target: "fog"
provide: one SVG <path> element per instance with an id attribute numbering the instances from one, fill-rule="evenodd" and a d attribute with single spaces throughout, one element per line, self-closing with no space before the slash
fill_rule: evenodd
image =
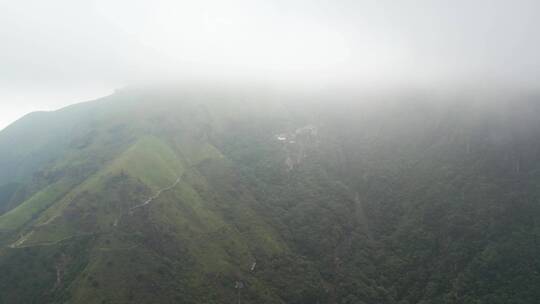
<path id="1" fill-rule="evenodd" d="M 415 87 L 426 88 L 454 87 L 513 88 L 537 88 L 540 71 L 540 2 L 532 0 L 470 0 L 444 1 L 336 0 L 332 1 L 284 0 L 181 1 L 163 0 L 148 1 L 136 0 L 53 0 L 49 1 L 27 0 L 12 1 L 0 0 L 0 129 L 26 113 L 36 110 L 48 110 L 102 96 L 124 86 L 159 82 L 198 81 L 209 83 L 232 81 L 239 83 L 270 83 L 277 86 L 312 88 L 330 87 L 369 88 Z"/>

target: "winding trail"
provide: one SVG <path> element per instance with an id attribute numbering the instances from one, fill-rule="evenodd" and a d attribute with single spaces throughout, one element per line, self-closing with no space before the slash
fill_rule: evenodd
<path id="1" fill-rule="evenodd" d="M 21 247 L 21 246 L 34 232 L 35 231 L 31 231 L 31 232 L 27 234 L 20 237 L 17 241 L 10 245 L 8 246 L 11 248 L 16 248 Z"/>
<path id="2" fill-rule="evenodd" d="M 133 214 L 135 210 L 148 205 L 160 197 L 163 193 L 171 190 L 179 184 L 182 178 L 177 176 L 177 177 L 176 181 L 172 184 L 168 186 L 158 190 L 155 194 L 146 200 L 145 202 L 138 205 L 132 207 L 128 210 L 127 214 L 133 215 Z M 122 214 L 117 218 L 115 220 L 113 224 L 113 227 L 117 227 L 121 218 L 126 214 L 125 214 L 126 213 Z"/>
<path id="3" fill-rule="evenodd" d="M 160 197 L 162 193 L 166 192 L 171 190 L 179 184 L 181 179 L 179 176 L 176 181 L 171 185 L 167 187 L 161 189 L 156 192 L 156 194 L 149 198 L 143 203 L 135 206 L 129 209 L 129 213 L 132 214 L 134 210 L 145 206 L 150 204 L 151 203 L 156 199 Z"/>
<path id="4" fill-rule="evenodd" d="M 182 178 L 177 176 L 177 177 L 176 181 L 172 184 L 168 186 L 158 190 L 155 194 L 146 200 L 145 202 L 130 208 L 127 213 L 129 215 L 133 215 L 133 214 L 135 210 L 148 205 L 161 196 L 164 192 L 172 190 L 175 187 L 180 183 L 181 179 Z M 125 213 L 121 215 L 117 218 L 116 218 L 113 224 L 113 227 L 117 227 L 121 218 L 125 215 L 127 214 Z"/>
<path id="5" fill-rule="evenodd" d="M 66 240 L 77 237 L 82 235 L 77 235 L 71 236 L 61 240 L 53 242 L 40 243 L 24 246 L 24 243 L 33 235 L 34 231 L 33 231 L 21 236 L 18 240 L 7 246 L 10 248 L 22 248 L 26 247 L 47 246 L 54 245 Z M 142 207 L 148 205 L 160 197 L 163 193 L 171 190 L 179 184 L 181 180 L 181 178 L 177 176 L 177 178 L 174 183 L 168 186 L 158 190 L 154 195 L 149 198 L 143 203 L 130 208 L 128 212 L 129 215 L 132 215 L 135 210 Z M 118 225 L 119 221 L 124 214 L 123 214 L 114 221 L 113 227 L 115 227 Z"/>
<path id="6" fill-rule="evenodd" d="M 56 245 L 62 242 L 73 239 L 83 237 L 96 235 L 99 233 L 86 233 L 73 235 L 56 241 L 48 242 L 35 243 L 28 245 L 24 245 L 24 243 L 34 232 L 35 231 L 31 231 L 31 232 L 20 238 L 19 240 L 12 244 L 7 247 L 14 249 L 19 248 L 20 248 L 43 247 Z"/>

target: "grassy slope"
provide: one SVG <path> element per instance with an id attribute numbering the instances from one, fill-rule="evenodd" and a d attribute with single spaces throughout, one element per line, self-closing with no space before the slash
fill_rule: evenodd
<path id="1" fill-rule="evenodd" d="M 534 215 L 539 214 L 537 189 L 538 169 L 535 146 L 529 147 L 531 136 L 502 148 L 490 142 L 491 135 L 479 132 L 477 139 L 460 135 L 456 144 L 446 132 L 459 132 L 461 128 L 446 125 L 430 128 L 417 124 L 426 120 L 415 108 L 390 121 L 383 114 L 372 122 L 357 122 L 358 111 L 351 111 L 351 121 L 333 125 L 338 131 L 321 136 L 321 144 L 308 152 L 302 165 L 291 171 L 284 169 L 284 151 L 272 138 L 281 125 L 272 125 L 272 119 L 255 119 L 244 113 L 242 123 L 229 125 L 225 118 L 218 125 L 229 134 L 213 134 L 192 121 L 189 113 L 179 117 L 162 114 L 137 126 L 131 134 L 138 139 L 44 212 L 26 232 L 32 232 L 24 245 L 50 245 L 0 250 L 0 270 L 26 276 L 36 272 L 36 278 L 14 277 L 14 282 L 1 279 L 0 303 L 48 302 L 55 278 L 55 267 L 66 253 L 72 260 L 68 263 L 74 269 L 66 279 L 66 285 L 52 292 L 54 299 L 68 299 L 76 303 L 230 303 L 237 302 L 235 282 L 244 281 L 243 303 L 459 303 L 511 303 L 513 293 L 518 293 L 515 303 L 533 303 L 537 295 L 538 269 L 537 222 Z M 126 216 L 126 209 L 143 202 L 157 190 L 172 183 L 178 174 L 182 178 L 180 183 L 151 204 Z M 20 215 L 6 222 L 21 223 L 47 203 L 37 199 L 20 209 Z M 169 136 L 156 137 L 170 121 L 180 124 L 181 129 L 167 128 Z M 482 125 L 469 128 L 473 130 L 492 130 Z M 137 121 L 144 120 L 146 112 L 140 111 Z M 78 247 L 76 251 L 66 250 L 66 244 Z M 249 269 L 255 260 L 258 264 L 254 273 Z M 467 153 L 466 141 L 475 142 Z M 357 214 L 366 212 L 360 221 Z M 521 162 L 518 172 L 515 161 Z"/>
<path id="2" fill-rule="evenodd" d="M 184 166 L 174 151 L 170 148 L 162 141 L 154 137 L 146 137 L 140 140 L 125 152 L 122 156 L 117 159 L 105 170 L 104 174 L 117 174 L 123 171 L 127 174 L 135 178 L 139 178 L 144 184 L 155 190 L 165 187 L 173 183 L 178 177 L 182 176 L 184 170 Z"/>
<path id="3" fill-rule="evenodd" d="M 62 288 L 55 290 L 51 296 L 59 299 L 69 297 L 78 303 L 129 302 L 149 303 L 154 299 L 166 300 L 175 299 L 199 304 L 202 298 L 206 302 L 218 302 L 224 298 L 234 300 L 236 293 L 234 286 L 236 280 L 243 278 L 259 288 L 252 296 L 268 303 L 277 302 L 275 296 L 269 295 L 263 283 L 249 277 L 249 267 L 259 257 L 282 253 L 286 248 L 274 231 L 252 210 L 253 199 L 248 197 L 231 197 L 230 192 L 226 201 L 221 200 L 224 190 L 212 190 L 213 186 L 198 170 L 203 162 L 214 161 L 216 169 L 227 171 L 227 163 L 220 151 L 208 142 L 183 133 L 171 134 L 178 137 L 169 140 L 145 135 L 148 122 L 141 122 L 130 131 L 138 139 L 116 157 L 111 146 L 115 141 L 106 125 L 100 125 L 96 133 L 82 133 L 82 138 L 75 140 L 77 150 L 69 150 L 64 160 L 50 165 L 52 172 L 97 166 L 102 166 L 78 185 L 66 186 L 60 183 L 49 185 L 17 208 L 0 218 L 0 223 L 7 229 L 21 228 L 32 219 L 37 218 L 32 225 L 22 230 L 24 236 L 17 244 L 20 248 L 4 249 L 3 263 L 17 263 L 15 252 L 47 250 L 47 258 L 36 255 L 36 259 L 47 265 L 47 276 L 37 280 L 42 284 L 30 296 L 38 298 L 41 292 L 50 293 L 51 280 L 55 279 L 54 265 L 65 252 L 63 244 L 78 244 L 89 237 L 93 239 L 85 250 L 90 254 L 83 262 L 75 253 L 68 263 L 84 265 Z M 143 202 L 158 190 L 171 184 L 180 176 L 182 182 L 148 207 L 139 209 L 133 216 L 125 216 L 129 207 Z M 157 297 L 148 287 L 148 281 L 167 283 L 169 287 L 161 285 L 162 295 Z M 233 180 L 234 176 L 227 172 L 221 178 Z M 24 299 L 10 294 L 1 299 Z M 196 126 L 187 128 L 185 132 L 198 132 Z M 115 219 L 121 219 L 117 229 L 113 225 Z M 16 284 L 26 284 L 23 278 L 19 277 Z M 238 212 L 234 219 L 225 213 Z M 238 225 L 252 229 L 240 231 Z M 15 294 L 18 288 L 11 288 Z"/>
<path id="4" fill-rule="evenodd" d="M 79 303 L 99 303 L 103 301 L 143 303 L 149 300 L 149 290 L 134 287 L 148 280 L 159 281 L 161 286 L 155 286 L 155 290 L 161 290 L 162 294 L 153 298 L 160 299 L 180 298 L 190 302 L 185 298 L 206 299 L 210 302 L 221 301 L 222 297 L 234 299 L 234 282 L 241 277 L 251 280 L 260 289 L 252 289 L 255 298 L 263 296 L 268 287 L 253 278 L 249 279 L 249 269 L 257 257 L 272 256 L 283 252 L 286 248 L 274 231 L 252 210 L 250 199 L 245 197 L 225 201 L 217 198 L 225 197 L 224 193 L 214 193 L 213 186 L 198 172 L 198 166 L 205 162 L 215 162 L 216 170 L 220 168 L 226 172 L 222 176 L 225 181 L 234 179 L 227 170 L 226 162 L 215 149 L 204 143 L 192 159 L 197 159 L 183 175 L 179 185 L 148 206 L 148 211 L 140 210 L 120 224 L 120 228 L 106 235 L 107 242 L 95 249 L 91 263 L 72 286 L 72 295 Z M 153 175 L 142 169 L 155 170 L 164 169 L 159 176 L 178 171 L 170 170 L 171 166 L 160 168 L 160 163 L 165 160 L 172 161 L 174 156 L 164 148 L 163 143 L 154 138 L 137 144 L 126 152 L 122 158 L 111 166 L 117 172 L 123 168 L 130 174 L 137 174 L 138 179 L 154 182 Z M 236 209 L 234 219 L 229 218 L 223 213 L 225 206 Z M 223 278 L 209 283 L 207 275 L 211 275 Z M 223 289 L 219 284 L 226 284 L 225 293 L 215 298 Z M 238 225 L 251 228 L 245 231 L 238 231 Z M 209 285 L 214 285 L 215 292 L 208 292 Z M 273 296 L 268 295 L 266 302 L 271 303 L 277 300 L 270 300 Z M 138 161 L 136 166 L 125 167 L 134 161 Z M 148 155 L 162 155 L 152 160 Z M 165 282 L 162 277 L 173 276 Z M 133 273 L 138 273 L 137 279 L 133 279 Z M 143 150 L 143 157 L 138 157 Z M 169 287 L 163 286 L 164 281 Z M 177 267 L 176 272 L 171 271 Z"/>
<path id="5" fill-rule="evenodd" d="M 0 216 L 0 230 L 16 230 L 20 228 L 25 224 L 35 217 L 41 212 L 59 200 L 68 190 L 72 185 L 65 181 L 60 181 L 56 183 L 48 186 L 44 189 L 37 193 L 14 209 Z"/>
<path id="6" fill-rule="evenodd" d="M 105 228 L 126 210 L 110 210 L 108 206 L 96 201 L 92 201 L 93 195 L 106 193 L 107 182 L 113 177 L 123 173 L 139 181 L 154 191 L 160 188 L 170 185 L 176 178 L 176 174 L 181 174 L 183 166 L 176 157 L 173 151 L 156 138 L 148 137 L 140 140 L 105 167 L 76 187 L 60 200 L 56 202 L 41 214 L 37 222 L 37 227 L 26 241 L 25 245 L 54 242 L 82 233 L 80 228 L 70 223 L 75 220 L 66 220 L 65 214 L 77 208 L 80 217 L 84 217 L 86 212 L 92 212 L 99 221 L 97 229 Z M 145 201 L 147 197 L 140 197 L 138 202 L 130 202 L 134 205 Z"/>
<path id="7" fill-rule="evenodd" d="M 274 231 L 252 210 L 253 199 L 247 196 L 234 198 L 222 192 L 227 189 L 213 189 L 215 181 L 209 182 L 199 171 L 201 165 L 210 162 L 213 170 L 220 171 L 221 182 L 226 184 L 234 179 L 227 162 L 216 148 L 207 142 L 180 138 L 174 151 L 164 140 L 151 136 L 143 136 L 112 161 L 61 198 L 48 195 L 55 187 L 51 186 L 4 217 L 6 227 L 18 227 L 23 224 L 52 204 L 48 209 L 41 213 L 34 228 L 26 231 L 25 241 L 18 244 L 22 247 L 38 245 L 58 246 L 64 241 L 79 242 L 71 237 L 84 235 L 88 232 L 97 233 L 99 240 L 91 251 L 90 262 L 70 287 L 71 297 L 82 303 L 100 303 L 104 300 L 124 302 L 134 298 L 134 286 L 140 285 L 141 276 L 159 280 L 168 266 L 159 260 L 175 258 L 168 248 L 183 244 L 181 250 L 192 259 L 193 265 L 187 268 L 180 256 L 176 262 L 183 272 L 181 283 L 172 279 L 171 283 L 190 286 L 197 298 L 206 298 L 210 301 L 216 294 L 204 294 L 208 284 L 206 276 L 212 273 L 220 273 L 227 276 L 211 284 L 234 284 L 234 276 L 249 272 L 252 263 L 261 255 L 270 256 L 283 252 L 286 248 Z M 122 221 L 117 230 L 111 224 L 127 212 L 128 204 L 134 205 L 142 202 L 158 190 L 171 184 L 178 177 L 182 177 L 181 183 L 139 213 L 148 215 L 140 219 L 137 214 Z M 84 223 L 95 217 L 91 231 L 84 230 Z M 264 283 L 255 280 L 252 284 L 259 286 L 261 295 L 265 294 Z M 132 199 L 114 198 L 126 191 L 131 194 Z M 228 287 L 225 297 L 234 297 L 234 288 Z M 164 241 L 158 236 L 169 230 L 170 238 Z M 137 296 L 140 301 L 148 296 L 148 291 Z M 143 273 L 137 278 L 132 278 L 135 272 Z M 125 257 L 118 256 L 119 251 L 124 253 L 128 249 Z M 147 242 L 158 242 L 149 248 Z M 218 197 L 228 197 L 224 201 Z M 166 297 L 173 297 L 174 292 Z M 144 191 L 136 190 L 142 187 Z"/>

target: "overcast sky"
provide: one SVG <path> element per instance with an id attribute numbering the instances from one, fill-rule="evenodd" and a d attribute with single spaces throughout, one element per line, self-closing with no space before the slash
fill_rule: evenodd
<path id="1" fill-rule="evenodd" d="M 24 114 L 36 110 L 48 110 L 106 95 L 117 88 L 132 84 L 181 79 L 234 79 L 240 81 L 251 79 L 295 85 L 371 84 L 376 85 L 436 85 L 450 83 L 488 83 L 515 86 L 537 86 L 540 74 L 540 0 L 371 0 L 202 0 L 192 1 L 170 0 L 0 0 L 0 129 Z"/>

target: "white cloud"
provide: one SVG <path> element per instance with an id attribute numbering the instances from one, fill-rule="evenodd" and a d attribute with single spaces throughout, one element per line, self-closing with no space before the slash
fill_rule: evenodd
<path id="1" fill-rule="evenodd" d="M 535 31 L 540 25 L 540 3 L 532 0 L 458 0 L 454 1 L 432 0 L 404 1 L 376 0 L 270 0 L 201 0 L 197 1 L 167 0 L 22 0 L 14 1 L 0 0 L 0 121 L 11 121 L 15 101 L 25 109 L 52 108 L 56 100 L 61 104 L 85 99 L 127 84 L 181 78 L 256 79 L 286 83 L 349 84 L 369 83 L 386 84 L 412 83 L 417 84 L 486 81 L 534 85 L 540 74 L 540 38 Z"/>

